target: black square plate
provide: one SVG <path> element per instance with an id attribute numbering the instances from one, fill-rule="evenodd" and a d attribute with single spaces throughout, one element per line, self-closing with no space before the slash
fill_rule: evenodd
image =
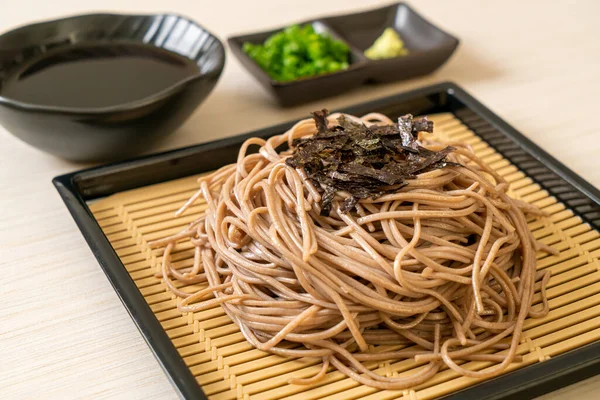
<path id="1" fill-rule="evenodd" d="M 109 165 L 94 168 L 57 177 L 53 182 L 108 278 L 161 365 L 182 397 L 186 399 L 206 399 L 203 392 L 112 247 L 87 205 L 89 201 L 123 191 L 210 171 L 236 160 L 240 145 L 249 137 L 267 138 L 290 128 L 296 120 L 238 136 Z M 358 115 L 379 112 L 394 118 L 409 112 L 417 115 L 447 112 L 451 113 L 508 160 L 595 229 L 600 230 L 600 191 L 564 166 L 453 83 L 443 83 L 417 90 L 350 107 L 338 111 Z M 600 342 L 595 342 L 554 357 L 544 362 L 527 366 L 452 394 L 446 398 L 465 400 L 532 398 L 599 373 L 600 369 Z"/>
<path id="2" fill-rule="evenodd" d="M 271 79 L 268 74 L 243 51 L 243 43 L 261 44 L 271 35 L 286 27 L 250 34 L 232 37 L 227 40 L 233 53 L 247 70 L 270 92 L 281 106 L 290 106 L 338 94 L 358 86 L 366 82 L 390 82 L 428 74 L 439 68 L 452 54 L 459 44 L 459 40 L 441 30 L 423 18 L 405 3 L 397 3 L 379 9 L 300 22 L 299 24 L 313 24 L 316 32 L 326 32 L 336 39 L 344 41 L 350 48 L 351 52 L 349 68 L 335 73 L 304 78 L 289 82 L 278 82 Z M 382 60 L 370 60 L 363 54 L 383 32 L 387 28 L 393 28 L 399 33 L 409 51 L 409 55 Z"/>

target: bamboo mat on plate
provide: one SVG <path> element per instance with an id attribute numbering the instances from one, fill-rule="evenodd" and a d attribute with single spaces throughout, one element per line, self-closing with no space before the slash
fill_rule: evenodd
<path id="1" fill-rule="evenodd" d="M 408 399 L 431 399 L 474 385 L 479 380 L 461 376 L 450 370 L 443 370 L 426 383 L 405 391 L 381 390 L 362 385 L 332 369 L 319 384 L 308 386 L 288 385 L 289 377 L 310 377 L 321 369 L 320 359 L 292 359 L 266 353 L 253 348 L 219 306 L 202 312 L 183 314 L 177 310 L 177 300 L 155 274 L 160 266 L 162 249 L 149 250 L 147 242 L 179 232 L 205 209 L 204 205 L 194 205 L 183 217 L 175 218 L 172 214 L 198 189 L 195 176 L 115 194 L 92 204 L 90 208 L 129 273 L 164 329 L 210 400 L 261 399 L 394 399 L 404 397 Z M 530 227 L 536 238 L 560 251 L 557 257 L 538 252 L 537 269 L 550 269 L 552 273 L 547 292 L 551 312 L 544 318 L 527 320 L 518 354 L 523 355 L 523 363 L 512 363 L 506 371 L 522 368 L 600 339 L 600 234 L 545 191 L 479 138 L 451 114 L 438 114 L 429 117 L 435 122 L 435 135 L 440 141 L 464 142 L 471 145 L 479 157 L 509 181 L 512 196 L 541 207 L 550 216 L 530 221 Z M 420 367 L 413 360 L 370 364 L 376 372 L 389 376 L 398 376 Z M 179 245 L 172 256 L 176 268 L 190 267 L 193 261 L 193 248 L 188 241 Z M 468 367 L 477 370 L 489 365 L 484 362 L 468 362 Z M 376 346 L 372 351 L 382 351 L 386 346 Z M 535 303 L 542 301 L 538 292 Z"/>

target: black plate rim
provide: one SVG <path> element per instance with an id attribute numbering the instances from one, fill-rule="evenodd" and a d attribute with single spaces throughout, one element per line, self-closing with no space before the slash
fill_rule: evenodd
<path id="1" fill-rule="evenodd" d="M 89 209 L 82 194 L 77 187 L 77 180 L 125 170 L 137 166 L 150 164 L 166 160 L 174 160 L 190 154 L 234 144 L 248 137 L 275 133 L 292 125 L 293 121 L 213 142 L 186 147 L 122 162 L 87 169 L 55 177 L 52 181 L 110 282 L 171 382 L 181 397 L 187 399 L 206 399 L 205 395 L 129 275 Z M 532 398 L 597 374 L 600 370 L 600 341 L 596 341 L 547 360 L 503 375 L 448 395 L 446 399 L 506 399 Z M 595 203 L 600 204 L 600 190 L 575 173 L 535 144 L 454 83 L 445 82 L 423 88 L 344 108 L 342 112 L 350 112 L 354 109 L 375 108 L 424 96 L 437 95 L 452 96 L 508 137 L 514 140 L 528 153 L 543 163 L 559 176 L 579 190 Z"/>

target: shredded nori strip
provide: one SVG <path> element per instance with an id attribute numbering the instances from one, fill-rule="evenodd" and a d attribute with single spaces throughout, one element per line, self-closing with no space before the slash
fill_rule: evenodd
<path id="1" fill-rule="evenodd" d="M 351 211 L 360 199 L 375 198 L 387 193 L 394 193 L 407 184 L 406 179 L 413 179 L 419 174 L 457 164 L 448 161 L 445 157 L 455 149 L 449 146 L 439 151 L 432 151 L 421 146 L 417 140 L 419 132 L 433 132 L 433 122 L 423 118 L 414 119 L 410 114 L 400 117 L 397 125 L 373 126 L 369 127 L 351 120 L 342 115 L 337 119 L 337 124 L 329 129 L 327 121 L 328 110 L 324 109 L 312 113 L 318 132 L 314 136 L 293 140 L 293 155 L 286 160 L 287 165 L 297 168 L 303 168 L 309 178 L 321 192 L 321 215 L 329 216 L 336 192 L 344 191 L 350 194 L 341 207 L 342 212 Z"/>

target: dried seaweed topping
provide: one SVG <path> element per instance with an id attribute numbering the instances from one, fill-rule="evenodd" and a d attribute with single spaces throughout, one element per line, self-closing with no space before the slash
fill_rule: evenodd
<path id="1" fill-rule="evenodd" d="M 328 111 L 324 109 L 312 113 L 318 132 L 311 137 L 294 140 L 292 156 L 287 159 L 286 163 L 295 168 L 303 168 L 308 176 L 321 191 L 321 215 L 329 215 L 336 192 L 345 191 L 350 195 L 342 206 L 342 212 L 347 212 L 353 209 L 360 199 L 373 198 L 389 193 L 395 192 L 407 184 L 406 180 L 415 178 L 418 174 L 455 164 L 446 160 L 446 156 L 454 150 L 451 146 L 438 151 L 432 151 L 421 146 L 417 140 L 419 132 L 433 132 L 433 122 L 423 118 L 414 119 L 410 113 L 399 118 L 398 125 L 372 126 L 368 127 L 343 116 L 339 117 L 335 126 L 329 127 L 327 121 Z"/>

